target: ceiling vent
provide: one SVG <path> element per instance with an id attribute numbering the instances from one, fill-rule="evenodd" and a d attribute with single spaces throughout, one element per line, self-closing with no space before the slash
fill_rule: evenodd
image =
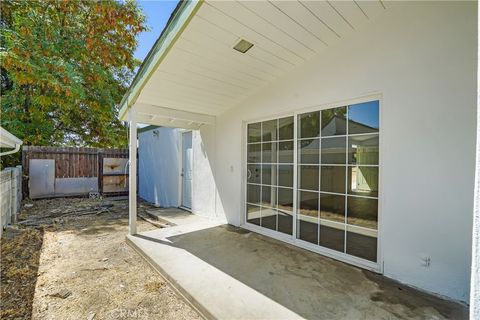
<path id="1" fill-rule="evenodd" d="M 252 46 L 253 48 L 253 44 L 243 39 L 242 39 L 232 48 L 242 53 L 246 53 Z"/>

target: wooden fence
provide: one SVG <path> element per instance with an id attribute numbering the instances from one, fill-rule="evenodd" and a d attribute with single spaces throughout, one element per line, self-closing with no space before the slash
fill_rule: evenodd
<path id="1" fill-rule="evenodd" d="M 105 185 L 103 177 L 103 165 L 104 159 L 112 158 L 115 159 L 123 159 L 128 158 L 128 149 L 79 148 L 71 147 L 54 147 L 24 146 L 22 150 L 22 163 L 24 170 L 23 188 L 25 197 L 32 194 L 34 198 L 39 198 L 47 196 L 58 196 L 88 193 L 90 191 L 97 191 L 103 193 L 103 186 Z M 33 165 L 45 171 L 37 174 L 39 169 L 31 167 Z M 124 172 L 124 176 L 128 176 L 128 172 Z M 32 161 L 42 159 L 46 161 Z M 35 193 L 37 188 L 40 193 Z M 123 193 L 125 188 L 119 191 Z"/>

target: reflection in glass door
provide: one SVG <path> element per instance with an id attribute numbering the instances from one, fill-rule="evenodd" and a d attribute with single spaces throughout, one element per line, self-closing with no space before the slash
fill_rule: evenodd
<path id="1" fill-rule="evenodd" d="M 295 234 L 298 240 L 373 262 L 377 262 L 379 154 L 379 101 L 362 103 L 300 114 L 295 119 L 290 117 L 249 124 L 247 130 L 247 222 L 269 229 L 291 235 Z M 294 162 L 294 148 L 297 148 L 297 158 Z M 293 182 L 295 170 L 297 177 L 296 185 Z M 294 204 L 294 191 L 297 197 L 295 208 Z M 292 222 L 295 211 L 296 223 Z M 298 131 L 294 139 L 294 130 Z"/>
<path id="2" fill-rule="evenodd" d="M 256 123 L 248 125 L 247 156 L 247 222 L 286 234 L 292 235 L 293 225 L 293 210 L 294 140 L 294 116 L 285 118 Z"/>

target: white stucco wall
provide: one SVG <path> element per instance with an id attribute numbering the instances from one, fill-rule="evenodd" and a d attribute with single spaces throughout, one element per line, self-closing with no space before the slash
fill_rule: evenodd
<path id="1" fill-rule="evenodd" d="M 230 111 L 217 117 L 215 129 L 200 131 L 203 151 L 194 153 L 208 163 L 213 176 L 209 179 L 200 178 L 204 174 L 197 174 L 197 182 L 206 182 L 193 189 L 201 193 L 196 195 L 195 212 L 209 212 L 213 204 L 208 197 L 215 193 L 216 216 L 236 225 L 241 225 L 242 149 L 242 130 L 244 121 L 297 111 L 306 108 L 365 96 L 371 93 L 382 93 L 381 128 L 381 250 L 385 275 L 416 287 L 463 301 L 468 301 L 471 249 L 476 119 L 476 2 L 437 3 L 415 2 L 387 2 L 388 9 L 383 15 L 308 62 Z M 431 257 L 431 266 L 424 268 L 422 258 Z"/>
<path id="2" fill-rule="evenodd" d="M 162 207 L 181 207 L 181 193 L 182 143 L 182 133 L 184 129 L 162 127 L 139 133 L 139 169 L 139 197 Z M 216 197 L 215 182 L 213 173 L 215 154 L 215 143 L 204 144 L 203 139 L 215 142 L 215 126 L 205 126 L 198 130 L 192 130 L 192 149 L 193 157 L 192 180 L 192 212 L 198 215 L 227 222 L 224 216 L 217 216 L 216 207 Z M 153 131 L 157 131 L 158 135 L 154 135 Z"/>
<path id="3" fill-rule="evenodd" d="M 213 168 L 215 168 L 215 143 L 205 144 L 203 140 L 213 142 L 215 141 L 215 126 L 204 126 L 199 130 L 193 131 L 192 138 L 193 160 L 192 202 L 192 212 L 198 215 L 206 217 L 210 219 L 218 219 L 226 222 L 225 216 L 218 216 L 216 210 L 216 200 L 215 179 L 213 173 Z"/>
<path id="4" fill-rule="evenodd" d="M 163 207 L 175 207 L 179 206 L 180 149 L 181 145 L 179 138 L 179 130 L 177 129 L 163 127 L 139 133 L 138 164 L 138 177 L 139 188 L 138 193 L 140 197 L 150 202 Z M 153 133 L 157 130 L 158 134 Z"/>

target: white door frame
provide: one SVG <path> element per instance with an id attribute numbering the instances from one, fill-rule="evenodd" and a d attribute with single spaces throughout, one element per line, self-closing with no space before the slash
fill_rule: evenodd
<path id="1" fill-rule="evenodd" d="M 251 119 L 243 121 L 242 130 L 242 140 L 241 152 L 242 156 L 241 201 L 240 205 L 241 211 L 240 227 L 302 248 L 341 261 L 372 271 L 383 274 L 384 270 L 382 242 L 383 244 L 383 198 L 384 196 L 382 178 L 383 166 L 383 155 L 385 148 L 383 134 L 383 95 L 377 92 L 370 94 L 355 98 L 303 108 L 299 108 L 292 111 L 267 117 Z M 290 116 L 294 116 L 294 141 L 297 142 L 297 116 L 303 113 L 332 108 L 353 104 L 371 101 L 378 100 L 379 104 L 379 180 L 378 185 L 379 189 L 378 204 L 377 250 L 377 262 L 373 262 L 323 247 L 296 238 L 297 208 L 297 148 L 295 144 L 294 149 L 294 175 L 293 220 L 293 225 L 292 236 L 288 235 L 246 222 L 246 215 L 247 170 L 247 124 Z"/>
<path id="2" fill-rule="evenodd" d="M 184 160 L 183 139 L 183 135 L 190 132 L 192 136 L 192 173 L 193 173 L 194 169 L 193 148 L 193 130 L 185 129 L 181 129 L 179 132 L 179 163 L 180 163 L 178 176 L 179 178 L 178 190 L 179 200 L 178 198 L 179 207 L 185 210 L 192 212 L 192 208 L 185 207 L 183 204 L 183 195 L 184 191 L 183 184 L 184 182 L 182 173 L 184 164 L 183 162 Z M 191 189 L 192 197 L 192 203 L 193 201 L 193 183 L 194 175 L 192 174 L 192 191 Z M 193 208 L 193 203 L 191 205 Z"/>

